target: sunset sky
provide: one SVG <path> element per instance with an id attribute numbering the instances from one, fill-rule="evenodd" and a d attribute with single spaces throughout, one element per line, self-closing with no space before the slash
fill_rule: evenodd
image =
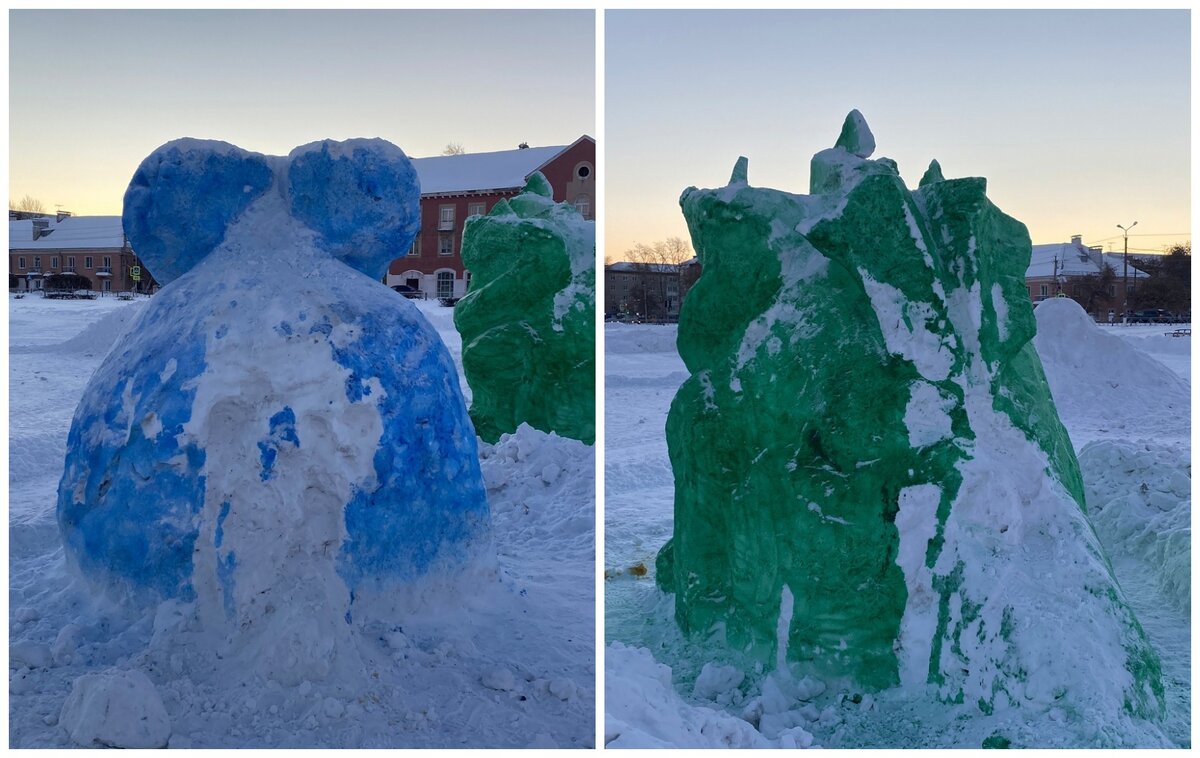
<path id="1" fill-rule="evenodd" d="M 583 134 L 595 135 L 595 19 L 593 11 L 10 11 L 10 195 L 14 201 L 31 194 L 53 212 L 57 206 L 80 215 L 120 214 L 124 189 L 140 161 L 162 143 L 183 136 L 218 139 L 266 154 L 285 154 L 298 145 L 326 138 L 383 137 L 415 157 L 439 154 L 452 141 L 472 152 L 511 149 L 524 141 L 534 146 L 568 144 Z"/>
<path id="2" fill-rule="evenodd" d="M 1190 236 L 1190 20 L 1188 11 L 768 11 L 611 11 L 606 14 L 606 254 L 617 258 L 635 243 L 688 235 L 677 201 L 683 188 L 723 186 L 738 155 L 748 156 L 750 184 L 807 194 L 810 157 L 835 142 L 845 115 L 855 107 L 863 113 L 878 142 L 874 156 L 895 158 L 908 185 L 914 187 L 932 158 L 938 158 L 947 177 L 985 176 L 990 197 L 1002 210 L 1027 224 L 1035 244 L 1064 241 L 1080 233 L 1086 242 L 1121 251 L 1120 225 L 1138 221 L 1129 248 L 1155 251 Z"/>

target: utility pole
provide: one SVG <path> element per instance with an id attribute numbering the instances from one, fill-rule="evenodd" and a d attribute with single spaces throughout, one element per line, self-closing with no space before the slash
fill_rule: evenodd
<path id="1" fill-rule="evenodd" d="M 1124 238 L 1123 275 L 1123 300 L 1122 323 L 1126 322 L 1128 314 L 1128 295 L 1129 291 L 1128 282 L 1128 237 L 1129 231 L 1138 223 L 1135 221 L 1127 227 L 1118 224 L 1117 227 L 1123 230 Z"/>

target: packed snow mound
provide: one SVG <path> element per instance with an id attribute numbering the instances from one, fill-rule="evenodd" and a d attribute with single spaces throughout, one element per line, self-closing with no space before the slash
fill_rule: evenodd
<path id="1" fill-rule="evenodd" d="M 1147 415 L 1172 417 L 1186 424 L 1190 416 L 1190 387 L 1178 375 L 1129 341 L 1108 333 L 1091 319 L 1077 302 L 1069 298 L 1050 298 L 1036 307 L 1037 334 L 1034 341 L 1060 414 L 1071 422 L 1082 422 L 1086 425 L 1102 424 L 1110 431 L 1124 429 L 1131 433 L 1145 428 Z M 1166 340 L 1176 339 L 1172 346 L 1189 347 L 1189 343 L 1177 338 L 1162 337 Z M 1097 412 L 1120 408 L 1122 413 Z"/>
<path id="2" fill-rule="evenodd" d="M 57 514 L 68 557 L 87 579 L 103 586 L 118 600 L 151 607 L 165 601 L 193 604 L 200 625 L 220 647 L 239 651 L 246 663 L 289 682 L 326 676 L 338 655 L 352 655 L 344 643 L 353 625 L 403 603 L 421 579 L 460 577 L 479 588 L 492 576 L 489 515 L 474 434 L 458 384 L 457 370 L 440 338 L 412 304 L 356 269 L 370 266 L 359 256 L 392 256 L 412 242 L 389 231 L 370 241 L 347 231 L 349 223 L 377 229 L 401 217 L 416 219 L 419 192 L 404 154 L 383 142 L 356 140 L 301 147 L 288 160 L 253 155 L 221 143 L 170 143 L 149 157 L 132 183 L 125 210 L 134 244 L 178 275 L 144 307 L 89 382 L 71 425 Z M 320 198 L 356 177 L 362 191 Z M 221 201 L 231 187 L 251 202 Z"/>
<path id="3" fill-rule="evenodd" d="M 1137 739 L 1131 722 L 1160 720 L 1165 708 L 1159 660 L 1124 597 L 1086 513 L 1078 463 L 1032 343 L 1036 328 L 1024 280 L 1031 249 L 1027 228 L 991 204 L 982 178 L 948 179 L 932 164 L 915 191 L 907 187 L 889 158 L 867 159 L 875 143 L 860 114 L 849 114 L 836 146 L 813 156 L 809 196 L 750 186 L 746 159 L 739 159 L 725 188 L 685 190 L 679 201 L 704 271 L 681 309 L 677 348 L 691 375 L 675 396 L 665 428 L 675 481 L 674 535 L 658 555 L 655 581 L 675 598 L 675 619 L 692 640 L 710 640 L 779 670 L 794 661 L 825 681 L 848 681 L 870 692 L 901 688 L 989 716 L 1019 709 L 1033 719 L 1063 707 L 1087 711 L 1114 744 Z M 1093 744 L 1081 731 L 1072 735 L 1077 744 Z"/>
<path id="4" fill-rule="evenodd" d="M 1114 559 L 1133 558 L 1152 571 L 1162 592 L 1182 609 L 1190 611 L 1190 578 L 1191 492 L 1190 463 L 1185 450 L 1149 442 L 1130 442 L 1122 440 L 1099 440 L 1084 446 L 1079 458 L 1087 488 L 1088 507 L 1099 537 Z"/>
<path id="5" fill-rule="evenodd" d="M 673 325 L 639 325 L 613 323 L 605 325 L 605 355 L 615 354 L 676 353 L 677 327 Z"/>
<path id="6" fill-rule="evenodd" d="M 76 744 L 86 747 L 150 748 L 166 748 L 171 732 L 168 716 L 154 685 L 144 673 L 138 670 L 115 670 L 83 675 L 74 682 L 59 717 L 59 724 Z"/>
<path id="7" fill-rule="evenodd" d="M 605 748 L 707 748 L 711 747 L 758 748 L 774 746 L 750 723 L 718 709 L 688 704 L 673 689 L 671 667 L 655 661 L 648 649 L 628 647 L 619 642 L 613 642 L 606 648 Z"/>
<path id="8" fill-rule="evenodd" d="M 520 195 L 498 202 L 486 216 L 473 216 L 464 223 L 461 258 L 472 273 L 470 290 L 454 308 L 454 322 L 463 339 L 463 368 L 472 390 L 471 418 L 481 439 L 492 442 L 523 424 L 593 444 L 595 436 L 595 237 L 594 223 L 585 219 L 572 204 L 553 201 L 551 186 L 542 174 L 534 171 Z"/>
<path id="9" fill-rule="evenodd" d="M 540 431 L 523 423 L 512 434 L 505 434 L 493 445 L 483 443 L 480 450 L 481 466 L 494 519 L 505 522 L 509 542 L 550 543 L 561 545 L 566 550 L 591 550 L 594 536 L 593 509 L 576 511 L 557 504 L 586 501 L 594 489 L 594 481 L 589 475 L 594 469 L 595 448 L 577 440 Z"/>

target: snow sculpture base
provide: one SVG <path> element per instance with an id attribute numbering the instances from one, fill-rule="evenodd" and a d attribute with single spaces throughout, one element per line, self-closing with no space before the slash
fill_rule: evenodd
<path id="1" fill-rule="evenodd" d="M 410 243 L 417 226 L 419 189 L 414 171 L 401 150 L 381 140 L 313 143 L 282 159 L 249 153 L 224 143 L 183 140 L 162 146 L 141 165 L 126 196 L 125 224 L 131 243 L 157 278 L 174 280 L 156 294 L 91 379 L 73 421 L 57 513 L 68 557 L 89 578 L 123 599 L 146 605 L 168 600 L 194 604 L 202 625 L 228 636 L 258 635 L 267 665 L 314 678 L 326 669 L 349 625 L 372 611 L 363 598 L 402 594 L 421 584 L 491 565 L 489 515 L 473 432 L 448 350 L 414 305 L 377 283 L 383 267 Z"/>
<path id="2" fill-rule="evenodd" d="M 1023 280 L 1031 249 L 1027 230 L 987 201 L 983 178 L 944 180 L 935 160 L 916 191 L 906 189 L 892 160 L 868 160 L 875 142 L 859 113 L 850 113 L 837 146 L 813 157 L 809 197 L 749 186 L 743 158 L 724 189 L 686 189 L 680 201 L 704 272 L 682 308 L 677 347 L 691 374 L 674 399 L 666 427 L 676 486 L 674 535 L 658 558 L 658 583 L 675 596 L 676 620 L 688 632 L 718 640 L 769 665 L 788 659 L 821 676 L 876 690 L 903 684 L 988 713 L 1005 708 L 1070 709 L 1104 720 L 1160 716 L 1164 705 L 1158 660 L 1126 603 L 1086 515 L 1078 464 L 1031 343 L 1036 327 Z"/>
<path id="3" fill-rule="evenodd" d="M 471 417 L 481 438 L 494 443 L 502 434 L 513 432 L 524 422 L 537 429 L 593 444 L 595 436 L 595 311 L 594 224 L 584 219 L 571 204 L 553 202 L 550 184 L 535 171 L 521 194 L 496 204 L 489 215 L 468 220 L 463 237 L 463 261 L 472 274 L 470 291 L 455 307 L 455 324 L 463 338 L 463 367 L 472 391 Z"/>

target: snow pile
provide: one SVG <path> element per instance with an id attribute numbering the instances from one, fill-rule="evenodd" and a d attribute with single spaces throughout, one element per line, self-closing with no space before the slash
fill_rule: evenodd
<path id="1" fill-rule="evenodd" d="M 594 524 L 593 509 L 563 508 L 561 502 L 578 503 L 593 497 L 594 483 L 590 475 L 594 468 L 594 448 L 577 440 L 543 432 L 523 423 L 512 434 L 504 434 L 493 446 L 483 442 L 480 447 L 481 465 L 494 520 L 506 524 L 509 544 L 556 544 L 565 552 L 590 550 L 593 544 Z"/>
<path id="2" fill-rule="evenodd" d="M 1131 442 L 1119 440 L 1101 440 L 1087 444 L 1080 453 L 1079 459 L 1087 487 L 1087 501 L 1091 519 L 1102 542 L 1116 560 L 1132 557 L 1153 574 L 1162 593 L 1180 608 L 1190 613 L 1190 591 L 1191 482 L 1188 456 L 1176 448 L 1150 442 Z"/>
<path id="3" fill-rule="evenodd" d="M 686 703 L 673 689 L 671 667 L 655 661 L 649 650 L 625 646 L 620 642 L 611 642 L 606 649 L 606 681 L 605 748 L 658 748 L 665 747 L 704 748 L 717 747 L 754 748 L 775 746 L 747 721 L 715 708 Z"/>
<path id="4" fill-rule="evenodd" d="M 75 681 L 58 722 L 76 744 L 86 747 L 150 748 L 166 747 L 171 731 L 168 716 L 152 682 L 140 671 L 110 670 L 81 677 Z"/>
<path id="5" fill-rule="evenodd" d="M 1074 434 L 1081 431 L 1091 435 L 1116 435 L 1141 436 L 1149 428 L 1157 434 L 1187 431 L 1190 417 L 1190 387 L 1179 376 L 1132 343 L 1098 327 L 1076 302 L 1068 298 L 1053 298 L 1041 302 L 1035 310 L 1037 333 L 1034 343 L 1043 365 L 1060 416 Z"/>

